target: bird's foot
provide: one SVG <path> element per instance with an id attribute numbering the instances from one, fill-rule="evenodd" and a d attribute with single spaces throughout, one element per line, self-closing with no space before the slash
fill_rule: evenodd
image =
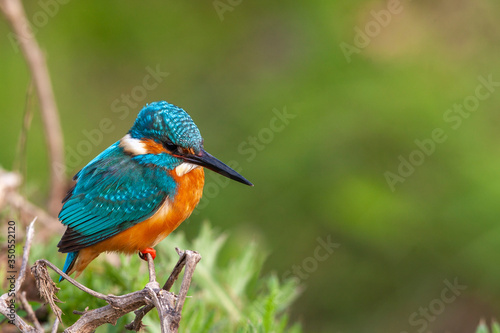
<path id="1" fill-rule="evenodd" d="M 139 252 L 139 257 L 143 260 L 147 261 L 147 259 L 146 254 L 150 254 L 153 260 L 156 258 L 156 250 L 152 248 L 147 248 Z"/>

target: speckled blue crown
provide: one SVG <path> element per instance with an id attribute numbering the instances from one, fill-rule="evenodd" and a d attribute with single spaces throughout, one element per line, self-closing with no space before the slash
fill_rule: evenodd
<path id="1" fill-rule="evenodd" d="M 140 111 L 134 124 L 129 132 L 132 137 L 137 139 L 148 138 L 161 143 L 170 141 L 174 144 L 187 148 L 192 148 L 197 154 L 202 147 L 203 141 L 199 130 L 191 118 L 183 109 L 165 101 L 160 101 L 148 104 Z"/>

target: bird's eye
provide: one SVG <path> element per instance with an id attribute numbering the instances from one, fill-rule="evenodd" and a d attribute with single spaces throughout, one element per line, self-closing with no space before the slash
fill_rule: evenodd
<path id="1" fill-rule="evenodd" d="M 178 146 L 169 141 L 165 142 L 163 142 L 163 146 L 169 151 L 174 152 L 172 151 L 177 151 L 178 147 Z"/>

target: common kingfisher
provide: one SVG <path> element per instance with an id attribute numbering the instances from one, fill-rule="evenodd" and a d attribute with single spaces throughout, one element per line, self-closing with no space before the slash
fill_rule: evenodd
<path id="1" fill-rule="evenodd" d="M 59 219 L 67 228 L 58 245 L 59 252 L 67 253 L 63 271 L 69 275 L 76 271 L 77 278 L 88 264 L 103 252 L 120 252 L 128 254 L 137 253 L 144 259 L 146 253 L 150 253 L 154 259 L 156 252 L 153 247 L 175 230 L 190 215 L 202 196 L 204 181 L 204 167 L 244 184 L 253 186 L 248 180 L 204 150 L 200 132 L 190 116 L 181 108 L 163 101 L 148 104 L 139 113 L 132 127 L 128 133 L 97 156 L 72 178 L 77 182 L 69 191 L 64 199 Z"/>

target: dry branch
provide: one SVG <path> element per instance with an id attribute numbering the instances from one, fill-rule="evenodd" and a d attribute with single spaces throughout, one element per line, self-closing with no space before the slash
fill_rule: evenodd
<path id="1" fill-rule="evenodd" d="M 184 275 L 178 302 L 183 302 L 178 311 L 179 317 L 176 322 L 177 326 L 175 326 L 175 322 L 171 323 L 176 327 L 172 327 L 172 332 L 177 332 L 178 325 L 183 304 L 186 296 L 181 299 L 181 295 L 184 293 L 186 295 L 191 281 L 192 275 L 197 264 L 202 259 L 198 252 L 188 250 L 186 251 L 181 251 L 176 247 L 176 251 L 180 257 L 177 263 L 169 277 L 162 288 L 162 292 L 169 292 L 174 283 L 177 279 L 184 266 L 188 266 Z M 133 322 L 125 326 L 126 329 L 134 331 L 139 331 L 142 327 L 142 320 L 145 315 L 156 306 L 153 304 L 149 304 L 134 312 L 136 316 Z"/>
<path id="2" fill-rule="evenodd" d="M 16 312 L 12 313 L 10 305 L 14 305 L 14 296 L 20 292 L 20 287 L 24 281 L 27 263 L 29 259 L 29 254 L 34 234 L 34 224 L 36 220 L 36 216 L 27 228 L 22 264 L 20 273 L 15 282 L 15 286 L 13 290 L 7 292 L 0 297 L 0 311 L 3 315 L 17 326 L 21 332 L 32 332 L 39 333 L 44 331 L 40 329 L 41 327 L 35 317 L 34 325 L 38 328 L 35 328 L 26 323 Z M 27 312 L 33 314 L 33 311 L 31 307 L 24 297 L 20 294 L 15 298 L 19 299 Z"/>
<path id="3" fill-rule="evenodd" d="M 146 313 L 156 306 L 160 318 L 161 332 L 177 332 L 181 317 L 182 310 L 196 265 L 202 257 L 195 251 L 180 251 L 176 249 L 181 257 L 165 285 L 172 287 L 168 281 L 175 281 L 185 264 L 186 268 L 181 287 L 179 296 L 161 288 L 155 278 L 156 274 L 151 256 L 147 253 L 150 281 L 142 290 L 120 296 L 108 295 L 101 294 L 82 285 L 63 272 L 47 260 L 37 260 L 32 268 L 33 273 L 45 300 L 47 301 L 60 320 L 60 310 L 55 303 L 58 299 L 54 296 L 58 289 L 48 275 L 47 266 L 61 275 L 70 283 L 85 292 L 95 297 L 105 300 L 109 304 L 103 307 L 91 310 L 79 311 L 74 311 L 74 313 L 82 315 L 78 321 L 64 331 L 68 333 L 77 332 L 92 332 L 98 327 L 107 323 L 115 325 L 118 319 L 129 312 L 136 311 L 136 318 L 133 323 L 127 325 L 127 329 L 138 331 L 143 327 L 142 319 Z"/>
<path id="4" fill-rule="evenodd" d="M 61 319 L 62 312 L 56 304 L 61 301 L 55 296 L 59 289 L 50 277 L 47 267 L 49 267 L 76 287 L 94 297 L 105 300 L 109 305 L 96 309 L 74 312 L 83 316 L 64 331 L 68 333 L 75 332 L 92 332 L 98 327 L 107 323 L 115 325 L 118 319 L 129 312 L 135 311 L 136 317 L 133 322 L 127 325 L 127 329 L 137 331 L 143 327 L 142 318 L 156 306 L 160 319 L 161 332 L 177 332 L 181 318 L 182 310 L 196 265 L 201 259 L 201 255 L 194 251 L 181 251 L 175 248 L 180 258 L 162 289 L 157 281 L 154 263 L 150 254 L 146 254 L 148 261 L 149 281 L 144 289 L 121 296 L 105 295 L 88 288 L 70 277 L 49 261 L 42 259 L 36 261 L 31 270 L 36 282 L 36 286 L 40 295 L 45 302 L 49 304 L 56 317 L 51 332 L 56 332 Z M 25 276 L 31 246 L 34 236 L 34 226 L 36 217 L 27 228 L 25 245 L 20 273 L 15 282 L 16 298 L 24 307 L 35 327 L 28 324 L 16 313 L 11 313 L 9 306 L 15 294 L 7 292 L 0 297 L 0 312 L 15 324 L 21 332 L 44 332 L 24 294 L 20 292 Z M 169 291 L 184 267 L 185 271 L 178 296 Z"/>
<path id="5" fill-rule="evenodd" d="M 60 200 L 64 196 L 65 188 L 65 184 L 60 179 L 57 168 L 51 167 L 54 165 L 64 165 L 64 152 L 63 137 L 49 73 L 44 55 L 38 44 L 30 27 L 30 24 L 26 17 L 21 0 L 0 0 L 0 7 L 12 28 L 17 38 L 19 44 L 32 76 L 40 105 L 40 109 L 45 132 L 45 136 L 48 149 L 51 180 L 50 189 L 49 210 L 51 214 L 56 214 L 60 207 Z"/>
<path id="6" fill-rule="evenodd" d="M 136 318 L 133 323 L 127 325 L 127 329 L 138 331 L 143 327 L 142 319 L 146 313 L 156 306 L 160 318 L 161 332 L 168 333 L 174 333 L 178 331 L 182 309 L 196 264 L 200 261 L 201 257 L 196 251 L 180 251 L 176 249 L 181 257 L 165 285 L 171 287 L 170 281 L 175 281 L 185 264 L 186 268 L 181 287 L 179 296 L 161 288 L 158 282 L 152 278 L 156 275 L 152 258 L 148 253 L 148 268 L 151 273 L 150 281 L 142 290 L 119 296 L 101 294 L 84 286 L 73 279 L 47 260 L 37 260 L 31 269 L 36 281 L 38 289 L 43 299 L 49 304 L 56 316 L 51 332 L 56 332 L 61 319 L 62 312 L 56 304 L 59 300 L 55 295 L 59 289 L 48 275 L 47 266 L 62 276 L 70 283 L 92 296 L 105 300 L 109 304 L 97 309 L 73 312 L 82 315 L 76 322 L 65 330 L 66 333 L 90 333 L 100 326 L 107 323 L 115 325 L 118 319 L 129 312 L 136 311 Z M 31 326 L 15 313 L 14 324 L 23 332 L 43 332 L 28 302 L 21 296 L 20 300 L 32 318 L 36 328 Z M 9 312 L 8 304 L 10 296 L 6 293 L 0 297 L 0 312 L 8 318 Z M 28 260 L 29 246 L 27 246 L 23 259 Z M 33 230 L 28 230 L 27 235 L 31 234 Z M 29 244 L 33 238 L 28 238 Z M 32 222 L 29 228 L 34 227 Z"/>
<path id="7" fill-rule="evenodd" d="M 26 292 L 24 291 L 17 295 L 17 296 L 26 312 L 28 313 L 28 316 L 33 323 L 35 327 L 36 330 L 39 331 L 43 332 L 44 331 L 33 310 L 31 306 L 28 302 L 26 298 Z"/>
<path id="8" fill-rule="evenodd" d="M 30 250 L 34 235 L 34 223 L 36 222 L 37 218 L 36 216 L 27 228 L 26 235 L 25 244 L 23 248 L 23 255 L 20 273 L 17 279 L 16 280 L 15 287 L 15 291 L 18 292 L 21 290 L 21 286 L 25 279 L 26 273 L 26 268 L 28 263 Z"/>
<path id="9" fill-rule="evenodd" d="M 62 276 L 70 283 L 92 296 L 105 300 L 109 304 L 103 307 L 91 310 L 86 310 L 82 312 L 73 311 L 83 316 L 64 331 L 68 333 L 77 332 L 92 332 L 98 327 L 107 323 L 115 325 L 118 319 L 129 312 L 136 311 L 136 318 L 133 323 L 126 325 L 128 329 L 137 331 L 144 326 L 141 321 L 145 314 L 154 307 L 156 307 L 160 317 L 161 332 L 177 332 L 181 318 L 182 309 L 196 264 L 200 261 L 201 257 L 196 251 L 180 251 L 176 249 L 180 256 L 179 260 L 165 285 L 170 288 L 181 272 L 182 267 L 186 266 L 185 272 L 181 286 L 179 296 L 161 288 L 155 278 L 156 274 L 151 256 L 147 253 L 150 281 L 142 290 L 120 296 L 105 295 L 88 288 L 73 279 L 47 260 L 37 260 L 31 269 L 36 281 L 37 287 L 41 296 L 50 306 L 57 317 L 53 325 L 52 332 L 57 331 L 62 312 L 56 304 L 59 300 L 55 295 L 59 289 L 48 275 L 47 266 Z M 23 298 L 18 296 L 35 323 L 36 328 L 31 326 L 15 313 L 13 323 L 23 332 L 43 332 L 28 302 Z M 27 239 L 23 259 L 23 263 L 28 260 L 29 250 L 33 236 L 33 222 L 27 230 Z M 8 318 L 9 312 L 8 303 L 10 299 L 9 294 L 7 293 L 0 297 L 0 312 Z M 25 275 L 20 275 L 17 280 L 21 283 Z"/>

